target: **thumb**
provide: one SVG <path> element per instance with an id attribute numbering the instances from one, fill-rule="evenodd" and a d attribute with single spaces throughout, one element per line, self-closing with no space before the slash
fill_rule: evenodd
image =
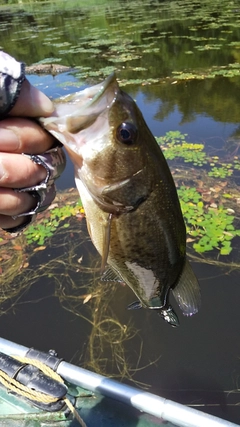
<path id="1" fill-rule="evenodd" d="M 50 99 L 47 96 L 32 85 L 30 83 L 28 80 L 24 80 L 21 89 L 19 96 L 15 105 L 10 112 L 9 115 L 18 116 L 36 117 L 43 116 L 50 116 L 54 109 L 54 106 Z"/>

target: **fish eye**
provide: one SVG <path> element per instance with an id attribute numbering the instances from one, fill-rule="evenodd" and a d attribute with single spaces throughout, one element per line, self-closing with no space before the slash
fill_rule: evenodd
<path id="1" fill-rule="evenodd" d="M 127 145 L 133 145 L 136 140 L 137 134 L 137 130 L 136 126 L 132 123 L 131 123 L 125 122 L 127 123 L 121 123 L 117 129 L 117 137 L 118 141 L 123 143 Z"/>

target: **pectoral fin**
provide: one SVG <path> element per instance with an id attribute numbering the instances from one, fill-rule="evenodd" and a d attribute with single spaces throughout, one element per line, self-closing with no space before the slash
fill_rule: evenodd
<path id="1" fill-rule="evenodd" d="M 133 310 L 142 308 L 142 303 L 141 305 L 140 301 L 134 301 L 134 302 L 128 305 L 127 309 L 129 310 Z"/>
<path id="2" fill-rule="evenodd" d="M 198 312 L 201 304 L 201 298 L 199 285 L 196 277 L 188 260 L 186 260 L 182 273 L 180 277 L 179 281 L 173 290 L 173 294 L 176 300 L 184 315 L 190 316 Z"/>

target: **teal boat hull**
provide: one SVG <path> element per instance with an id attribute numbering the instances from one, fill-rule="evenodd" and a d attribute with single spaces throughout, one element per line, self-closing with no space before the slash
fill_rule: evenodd
<path id="1" fill-rule="evenodd" d="M 129 407 L 122 402 L 114 401 L 110 398 L 95 394 L 89 393 L 84 390 L 78 389 L 78 396 L 76 402 L 76 408 L 84 421 L 88 427 L 153 427 L 163 425 L 166 427 L 177 427 L 172 424 L 145 413 L 142 413 L 136 409 Z M 21 399 L 10 394 L 4 390 L 0 390 L 0 427 L 79 427 L 79 423 L 68 411 L 54 412 L 51 413 L 40 410 L 30 405 Z"/>

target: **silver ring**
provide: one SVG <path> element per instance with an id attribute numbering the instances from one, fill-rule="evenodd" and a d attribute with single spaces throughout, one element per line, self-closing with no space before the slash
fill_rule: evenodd
<path id="1" fill-rule="evenodd" d="M 42 166 L 46 169 L 47 173 L 46 178 L 40 183 L 34 186 L 21 188 L 15 188 L 14 191 L 20 193 L 24 192 L 29 193 L 32 197 L 36 198 L 36 207 L 30 211 L 19 214 L 11 217 L 14 219 L 25 216 L 27 217 L 23 225 L 3 230 L 13 233 L 21 231 L 32 221 L 36 214 L 43 211 L 49 207 L 54 199 L 56 194 L 55 180 L 60 176 L 64 169 L 66 164 L 66 157 L 61 145 L 57 145 L 49 150 L 42 154 L 36 155 L 31 155 L 23 153 L 22 154 L 27 157 L 35 163 Z"/>

